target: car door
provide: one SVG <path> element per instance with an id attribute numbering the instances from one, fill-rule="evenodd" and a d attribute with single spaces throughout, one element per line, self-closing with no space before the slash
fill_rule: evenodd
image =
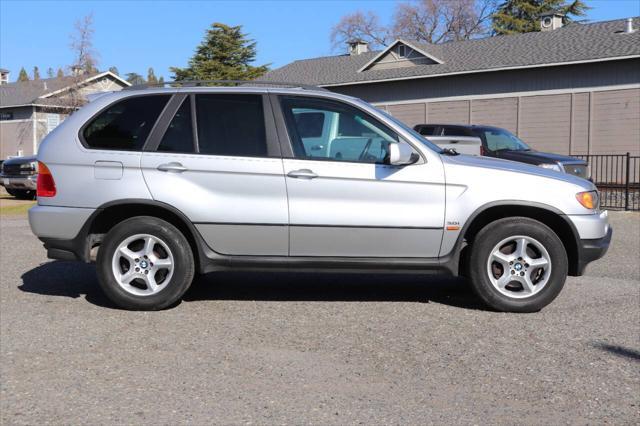
<path id="1" fill-rule="evenodd" d="M 266 96 L 258 93 L 200 93 L 176 95 L 155 130 L 141 160 L 144 177 L 154 199 L 177 208 L 193 223 L 211 249 L 221 254 L 234 255 L 288 255 L 288 217 L 286 187 L 279 148 L 269 102 L 265 102 Z"/>
<path id="2" fill-rule="evenodd" d="M 426 258 L 437 257 L 442 237 L 444 214 L 444 175 L 441 163 L 427 163 L 421 156 L 418 163 L 406 166 L 392 166 L 386 163 L 390 144 L 404 143 L 396 132 L 359 108 L 342 102 L 316 97 L 292 96 L 274 96 L 274 107 L 279 113 L 279 134 L 285 142 L 282 149 L 290 151 L 283 160 L 289 203 L 289 220 L 290 256 Z M 296 115 L 314 112 L 331 123 L 315 123 L 315 133 L 309 129 L 301 127 Z M 326 148 L 322 158 L 315 152 L 309 152 L 307 138 L 312 138 Z"/>

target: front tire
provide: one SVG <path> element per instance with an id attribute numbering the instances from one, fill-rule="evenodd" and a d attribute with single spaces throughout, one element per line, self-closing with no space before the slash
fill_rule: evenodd
<path id="1" fill-rule="evenodd" d="M 536 312 L 549 304 L 558 296 L 564 285 L 568 272 L 568 263 L 566 251 L 560 239 L 549 227 L 538 221 L 524 217 L 514 217 L 497 220 L 484 227 L 476 236 L 472 244 L 469 266 L 469 274 L 474 291 L 485 304 L 496 310 L 506 312 Z"/>
<path id="2" fill-rule="evenodd" d="M 141 216 L 125 220 L 114 227 L 106 234 L 99 249 L 97 259 L 97 269 L 99 282 L 107 297 L 119 307 L 130 310 L 161 310 L 178 302 L 191 284 L 194 274 L 194 257 L 190 246 L 184 235 L 173 225 L 156 217 Z"/>

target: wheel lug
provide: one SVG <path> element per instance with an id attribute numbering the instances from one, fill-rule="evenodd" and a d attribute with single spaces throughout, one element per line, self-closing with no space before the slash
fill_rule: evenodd
<path id="1" fill-rule="evenodd" d="M 146 259 L 148 258 L 147 255 L 142 256 Z"/>
<path id="2" fill-rule="evenodd" d="M 148 274 L 150 272 L 147 270 L 145 270 L 145 274 Z"/>
<path id="3" fill-rule="evenodd" d="M 135 260 L 136 263 L 140 261 L 139 260 L 141 259 L 137 258 Z"/>
<path id="4" fill-rule="evenodd" d="M 510 261 L 509 264 L 512 265 L 513 265 L 513 261 Z"/>
<path id="5" fill-rule="evenodd" d="M 518 260 L 521 261 L 522 259 L 522 257 L 518 257 Z M 146 257 L 146 256 L 145 255 L 145 257 Z"/>
<path id="6" fill-rule="evenodd" d="M 153 266 L 154 265 L 151 261 L 150 264 L 150 266 Z"/>
<path id="7" fill-rule="evenodd" d="M 511 270 L 511 274 L 514 275 L 515 273 L 515 271 L 513 270 Z"/>
<path id="8" fill-rule="evenodd" d="M 520 275 L 523 276 L 524 276 L 524 272 L 520 272 Z"/>
<path id="9" fill-rule="evenodd" d="M 137 272 L 139 272 L 140 268 L 136 267 L 135 270 Z"/>

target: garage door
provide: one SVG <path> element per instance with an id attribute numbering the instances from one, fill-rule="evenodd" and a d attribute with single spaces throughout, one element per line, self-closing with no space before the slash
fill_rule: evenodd
<path id="1" fill-rule="evenodd" d="M 563 154 L 569 154 L 571 109 L 571 94 L 532 96 L 520 98 L 520 121 L 519 134 L 520 138 L 537 150 Z"/>
<path id="2" fill-rule="evenodd" d="M 607 153 L 622 154 L 628 152 L 638 155 L 640 148 L 640 89 L 596 92 L 592 93 L 593 110 L 592 123 L 592 134 L 590 154 L 603 154 Z"/>
<path id="3" fill-rule="evenodd" d="M 416 104 L 393 105 L 387 106 L 387 111 L 393 116 L 397 118 L 405 123 L 411 127 L 415 126 L 417 124 L 425 124 L 425 103 L 414 103 Z"/>
<path id="4" fill-rule="evenodd" d="M 469 124 L 469 101 L 447 101 L 443 102 L 432 102 L 427 104 L 427 115 L 429 123 L 440 124 Z"/>
<path id="5" fill-rule="evenodd" d="M 471 116 L 472 124 L 490 125 L 504 128 L 515 133 L 517 129 L 518 98 L 502 98 L 500 99 L 491 99 L 473 100 L 471 103 Z"/>

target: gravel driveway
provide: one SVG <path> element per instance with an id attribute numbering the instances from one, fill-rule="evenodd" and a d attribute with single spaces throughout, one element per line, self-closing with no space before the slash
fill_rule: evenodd
<path id="1" fill-rule="evenodd" d="M 1 380 L 0 423 L 5 424 L 328 424 L 523 423 L 527 424 L 592 423 L 638 424 L 640 411 L 640 216 L 636 213 L 613 213 L 614 241 L 606 258 L 592 265 L 585 277 L 569 278 L 560 297 L 540 313 L 521 315 L 490 312 L 481 309 L 463 280 L 407 276 L 353 276 L 285 274 L 212 274 L 199 278 L 180 305 L 164 312 L 130 312 L 114 309 L 99 291 L 93 265 L 47 260 L 39 242 L 33 237 L 23 216 L 3 216 L 0 220 L 0 366 Z"/>

